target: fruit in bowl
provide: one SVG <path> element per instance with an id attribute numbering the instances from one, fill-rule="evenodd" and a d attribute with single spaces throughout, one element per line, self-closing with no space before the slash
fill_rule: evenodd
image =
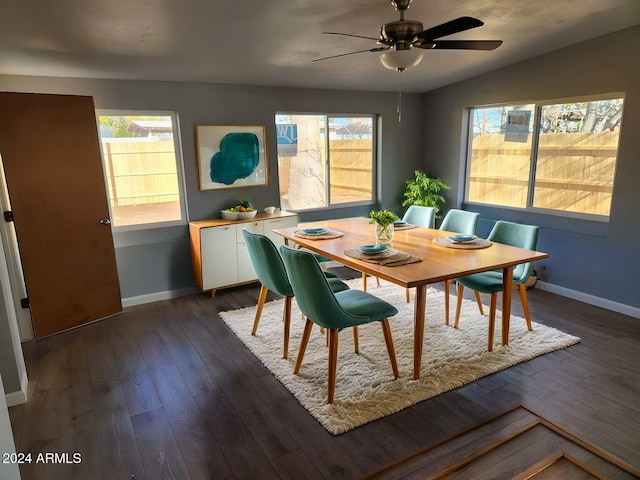
<path id="1" fill-rule="evenodd" d="M 234 206 L 221 211 L 223 219 L 227 219 L 232 220 L 253 218 L 258 212 L 250 206 L 252 205 L 247 201 L 243 201 L 238 203 Z"/>

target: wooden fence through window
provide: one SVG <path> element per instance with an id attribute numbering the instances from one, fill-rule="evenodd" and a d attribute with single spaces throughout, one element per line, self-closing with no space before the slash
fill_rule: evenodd
<path id="1" fill-rule="evenodd" d="M 561 133 L 541 134 L 538 149 L 533 207 L 602 215 L 608 215 L 611 201 L 619 135 L 619 130 L 595 133 Z M 507 206 L 526 207 L 529 178 L 532 135 L 523 142 L 505 141 L 504 134 L 478 135 L 473 139 L 469 187 L 469 200 Z"/>

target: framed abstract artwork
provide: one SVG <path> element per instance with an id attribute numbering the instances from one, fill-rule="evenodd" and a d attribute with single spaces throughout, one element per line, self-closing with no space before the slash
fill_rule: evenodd
<path id="1" fill-rule="evenodd" d="M 233 126 L 211 125 L 196 125 L 195 132 L 200 190 L 208 190 L 250 186 L 267 185 L 267 177 L 268 167 L 266 143 L 266 126 Z"/>

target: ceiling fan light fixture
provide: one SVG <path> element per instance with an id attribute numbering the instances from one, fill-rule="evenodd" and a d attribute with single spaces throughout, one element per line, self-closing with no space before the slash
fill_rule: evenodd
<path id="1" fill-rule="evenodd" d="M 422 60 L 423 56 L 423 52 L 419 50 L 411 48 L 412 49 L 400 50 L 390 50 L 383 52 L 380 56 L 380 61 L 385 68 L 401 72 L 408 68 L 417 66 Z"/>

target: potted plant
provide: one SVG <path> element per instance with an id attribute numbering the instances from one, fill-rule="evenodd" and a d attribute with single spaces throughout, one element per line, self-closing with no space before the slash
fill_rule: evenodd
<path id="1" fill-rule="evenodd" d="M 376 242 L 379 244 L 386 245 L 392 243 L 394 231 L 393 227 L 393 223 L 400 219 L 397 215 L 387 210 L 380 210 L 378 211 L 371 211 L 369 215 L 370 223 L 375 223 L 375 228 Z"/>
<path id="2" fill-rule="evenodd" d="M 404 199 L 402 206 L 407 206 L 414 205 L 430 207 L 435 209 L 436 218 L 440 219 L 442 217 L 438 214 L 441 205 L 445 203 L 445 198 L 439 193 L 450 188 L 446 183 L 439 178 L 416 169 L 414 179 L 407 180 L 405 184 Z"/>

